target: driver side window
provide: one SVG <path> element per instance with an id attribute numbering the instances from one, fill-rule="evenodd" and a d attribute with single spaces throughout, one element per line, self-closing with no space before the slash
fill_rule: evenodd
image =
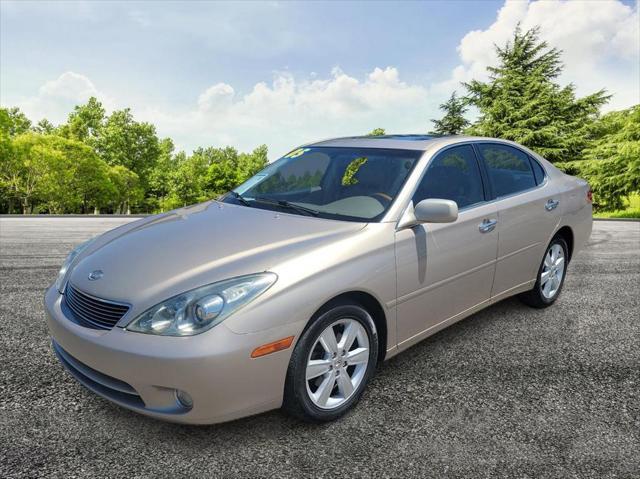
<path id="1" fill-rule="evenodd" d="M 415 205 L 422 200 L 431 198 L 446 199 L 455 201 L 460 209 L 484 201 L 484 194 L 480 170 L 473 149 L 471 145 L 461 145 L 446 150 L 436 156 L 430 163 L 413 197 L 413 204 Z"/>

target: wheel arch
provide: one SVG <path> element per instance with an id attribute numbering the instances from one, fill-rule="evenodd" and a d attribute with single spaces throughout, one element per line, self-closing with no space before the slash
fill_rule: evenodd
<path id="1" fill-rule="evenodd" d="M 574 234 L 570 226 L 565 225 L 558 229 L 554 236 L 560 236 L 564 239 L 567 244 L 568 248 L 568 261 L 571 261 L 572 256 L 574 247 Z"/>
<path id="2" fill-rule="evenodd" d="M 354 290 L 339 294 L 327 301 L 315 311 L 305 326 L 303 333 L 308 329 L 315 319 L 333 307 L 348 302 L 355 302 L 364 308 L 371 316 L 377 329 L 378 337 L 378 362 L 382 362 L 386 355 L 387 346 L 388 330 L 386 315 L 383 307 L 376 297 L 367 292 Z"/>

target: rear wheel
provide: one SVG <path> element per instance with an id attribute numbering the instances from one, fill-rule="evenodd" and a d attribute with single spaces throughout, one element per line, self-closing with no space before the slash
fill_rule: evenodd
<path id="1" fill-rule="evenodd" d="M 363 392 L 376 367 L 378 346 L 378 339 L 374 321 L 366 310 L 356 304 L 342 304 L 334 307 L 317 318 L 303 334 L 295 348 L 291 358 L 285 386 L 284 409 L 288 412 L 303 419 L 316 422 L 333 420 L 344 414 L 356 404 Z"/>
<path id="2" fill-rule="evenodd" d="M 549 306 L 555 302 L 559 296 L 565 279 L 568 260 L 568 247 L 566 241 L 560 236 L 555 236 L 547 248 L 541 265 L 540 266 L 536 283 L 533 289 L 527 292 L 523 293 L 519 296 L 524 303 L 537 308 L 543 308 Z"/>

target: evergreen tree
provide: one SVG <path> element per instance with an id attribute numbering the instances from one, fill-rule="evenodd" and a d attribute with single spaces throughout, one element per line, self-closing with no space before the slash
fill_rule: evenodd
<path id="1" fill-rule="evenodd" d="M 603 89 L 583 98 L 576 99 L 574 85 L 561 87 L 556 81 L 563 68 L 560 56 L 561 52 L 539 39 L 539 29 L 535 28 L 524 32 L 517 26 L 512 40 L 502 48 L 496 46 L 499 63 L 497 67 L 488 67 L 490 77 L 488 82 L 472 81 L 464 85 L 468 91 L 468 102 L 479 109 L 480 114 L 478 120 L 469 130 L 471 134 L 512 140 L 531 148 L 552 162 L 576 160 L 592 138 L 591 128 L 598 115 L 600 107 L 606 103 L 610 97 Z"/>
<path id="2" fill-rule="evenodd" d="M 592 130 L 596 138 L 583 152 L 583 159 L 557 164 L 557 166 L 569 174 L 576 175 L 588 180 L 594 194 L 594 203 L 599 210 L 615 210 L 624 208 L 624 200 L 631 195 L 640 193 L 640 105 L 636 105 L 628 109 L 608 113 L 595 123 Z"/>
<path id="3" fill-rule="evenodd" d="M 439 120 L 435 119 L 430 120 L 434 123 L 433 133 L 443 135 L 456 135 L 461 133 L 469 125 L 469 121 L 464 116 L 468 108 L 467 107 L 464 99 L 456 96 L 456 92 L 453 92 L 448 100 L 439 106 L 439 109 L 445 113 L 443 117 Z"/>

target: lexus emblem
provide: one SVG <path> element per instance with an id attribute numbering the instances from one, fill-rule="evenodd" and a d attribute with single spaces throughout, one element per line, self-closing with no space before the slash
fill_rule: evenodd
<path id="1" fill-rule="evenodd" d="M 98 280 L 102 278 L 104 274 L 102 270 L 95 270 L 90 273 L 89 272 L 88 278 L 91 282 L 92 281 Z"/>

